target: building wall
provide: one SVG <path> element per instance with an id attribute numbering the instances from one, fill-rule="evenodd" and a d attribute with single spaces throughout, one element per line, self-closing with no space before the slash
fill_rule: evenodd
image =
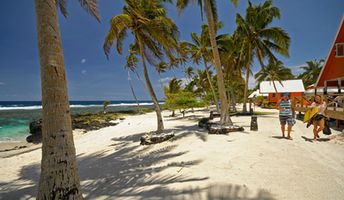
<path id="1" fill-rule="evenodd" d="M 277 103 L 278 101 L 281 97 L 281 93 L 269 93 L 268 99 L 269 101 L 269 103 Z M 302 96 L 302 92 L 292 92 L 291 95 L 291 99 L 293 99 L 295 97 L 300 97 Z"/>
<path id="2" fill-rule="evenodd" d="M 331 48 L 330 53 L 328 57 L 324 67 L 325 67 L 318 82 L 317 87 L 323 87 L 324 85 L 324 81 L 326 80 L 330 80 L 337 79 L 343 77 L 344 77 L 344 57 L 335 57 L 335 44 L 338 43 L 344 43 L 344 22 L 343 20 L 341 26 L 334 44 Z M 332 85 L 327 85 L 330 86 Z"/>

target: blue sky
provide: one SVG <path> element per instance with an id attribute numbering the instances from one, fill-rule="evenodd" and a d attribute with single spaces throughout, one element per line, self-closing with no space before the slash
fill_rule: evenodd
<path id="1" fill-rule="evenodd" d="M 64 51 L 70 99 L 75 100 L 132 100 L 126 72 L 123 67 L 125 60 L 125 55 L 120 56 L 113 50 L 109 61 L 104 55 L 102 48 L 103 41 L 109 26 L 109 21 L 113 15 L 119 14 L 123 6 L 122 0 L 100 0 L 99 3 L 102 20 L 100 24 L 80 8 L 77 0 L 68 0 L 69 17 L 66 19 L 59 15 L 59 21 Z M 20 0 L 3 0 L 0 10 L 0 101 L 13 100 L 40 100 L 40 78 L 34 6 L 34 0 Z M 282 16 L 280 20 L 276 20 L 272 25 L 282 27 L 291 35 L 290 58 L 281 58 L 285 65 L 292 68 L 295 73 L 299 72 L 298 66 L 302 65 L 309 60 L 325 58 L 332 43 L 344 12 L 344 0 L 339 0 L 275 0 L 274 4 L 280 8 Z M 168 15 L 176 21 L 181 33 L 181 40 L 189 40 L 191 32 L 200 32 L 201 22 L 199 8 L 195 6 L 190 6 L 179 16 L 173 5 L 167 5 Z M 243 14 L 247 5 L 247 1 L 240 0 L 237 9 L 227 0 L 217 0 L 219 19 L 224 22 L 225 26 L 220 33 L 232 33 L 235 27 L 235 12 Z M 149 96 L 139 80 L 132 75 L 136 91 L 140 100 L 150 100 Z M 164 97 L 159 83 L 157 73 L 151 69 L 150 76 L 159 98 Z M 172 76 L 172 71 L 162 75 L 166 79 Z M 183 76 L 182 71 L 175 71 L 178 78 Z M 254 72 L 259 70 L 256 64 L 252 67 Z M 260 3 L 260 0 L 253 0 L 254 3 Z M 129 44 L 130 40 L 124 43 Z"/>

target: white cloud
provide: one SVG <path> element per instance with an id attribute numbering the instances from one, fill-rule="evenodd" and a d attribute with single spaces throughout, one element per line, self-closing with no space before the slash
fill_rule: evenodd
<path id="1" fill-rule="evenodd" d="M 161 78 L 161 82 L 164 84 L 170 82 L 168 81 L 174 77 L 164 77 L 166 78 Z"/>
<path id="2" fill-rule="evenodd" d="M 291 69 L 293 74 L 296 75 L 298 75 L 302 73 L 303 71 L 303 69 L 301 67 L 308 65 L 305 63 L 303 64 L 293 66 L 289 66 L 287 67 Z"/>
<path id="3" fill-rule="evenodd" d="M 84 75 L 86 75 L 87 71 L 86 70 L 82 70 L 81 73 Z"/>
<path id="4" fill-rule="evenodd" d="M 83 64 L 87 61 L 86 60 L 84 57 L 81 61 L 81 64 Z"/>
<path id="5" fill-rule="evenodd" d="M 6 85 L 5 84 L 4 82 L 0 82 L 0 86 L 2 85 Z"/>
<path id="6" fill-rule="evenodd" d="M 164 77 L 166 78 L 162 78 L 161 81 L 163 85 L 168 85 L 169 80 L 173 79 L 175 77 Z M 177 79 L 182 81 L 181 85 L 182 85 L 183 88 L 189 81 L 188 82 L 187 78 L 183 77 L 184 78 L 177 78 Z"/>

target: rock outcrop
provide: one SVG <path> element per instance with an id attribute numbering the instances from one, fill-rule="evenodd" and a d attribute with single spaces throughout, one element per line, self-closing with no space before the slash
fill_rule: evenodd
<path id="1" fill-rule="evenodd" d="M 118 124 L 117 120 L 124 120 L 124 117 L 118 118 L 120 116 L 116 113 L 112 113 L 110 112 L 108 113 L 98 113 L 92 114 L 94 113 L 81 114 L 73 115 L 72 118 L 72 126 L 73 130 L 76 129 L 81 129 L 85 131 L 83 132 L 87 132 L 93 130 L 97 130 L 105 127 L 117 125 Z M 27 142 L 32 143 L 37 143 L 41 142 L 42 132 L 42 119 L 32 121 L 29 126 L 30 130 L 30 135 L 26 138 Z"/>

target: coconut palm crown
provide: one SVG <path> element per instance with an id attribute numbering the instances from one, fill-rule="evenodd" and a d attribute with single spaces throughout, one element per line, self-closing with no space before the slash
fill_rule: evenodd
<path id="1" fill-rule="evenodd" d="M 254 57 L 257 58 L 262 68 L 264 68 L 264 59 L 267 58 L 272 59 L 277 62 L 277 59 L 273 53 L 277 53 L 283 56 L 288 57 L 289 55 L 288 51 L 290 44 L 290 37 L 286 31 L 279 27 L 269 27 L 275 18 L 280 18 L 280 12 L 278 8 L 274 6 L 271 0 L 269 0 L 262 3 L 264 4 L 254 5 L 249 1 L 249 5 L 246 10 L 246 14 L 245 18 L 238 14 L 237 13 L 236 20 L 237 28 L 235 34 L 237 34 L 240 39 L 241 46 L 240 55 L 240 60 L 245 60 L 244 68 L 246 69 L 246 85 L 244 93 L 244 98 L 243 111 L 246 112 L 247 110 L 246 105 L 248 85 L 248 81 L 250 73 L 250 68 L 253 62 Z"/>
<path id="2" fill-rule="evenodd" d="M 166 11 L 159 0 L 125 0 L 125 5 L 122 13 L 113 17 L 110 22 L 110 27 L 103 46 L 104 51 L 107 57 L 109 57 L 110 51 L 116 42 L 116 48 L 119 54 L 122 54 L 122 47 L 124 39 L 127 37 L 129 31 L 133 34 L 134 38 L 133 45 L 138 49 L 138 53 L 140 56 L 147 88 L 154 104 L 157 116 L 158 125 L 157 129 L 157 133 L 161 133 L 164 129 L 160 106 L 149 77 L 146 62 L 155 66 L 158 61 L 162 61 L 164 57 L 173 58 L 178 46 L 178 42 L 179 32 L 177 27 L 173 21 L 166 16 Z"/>

